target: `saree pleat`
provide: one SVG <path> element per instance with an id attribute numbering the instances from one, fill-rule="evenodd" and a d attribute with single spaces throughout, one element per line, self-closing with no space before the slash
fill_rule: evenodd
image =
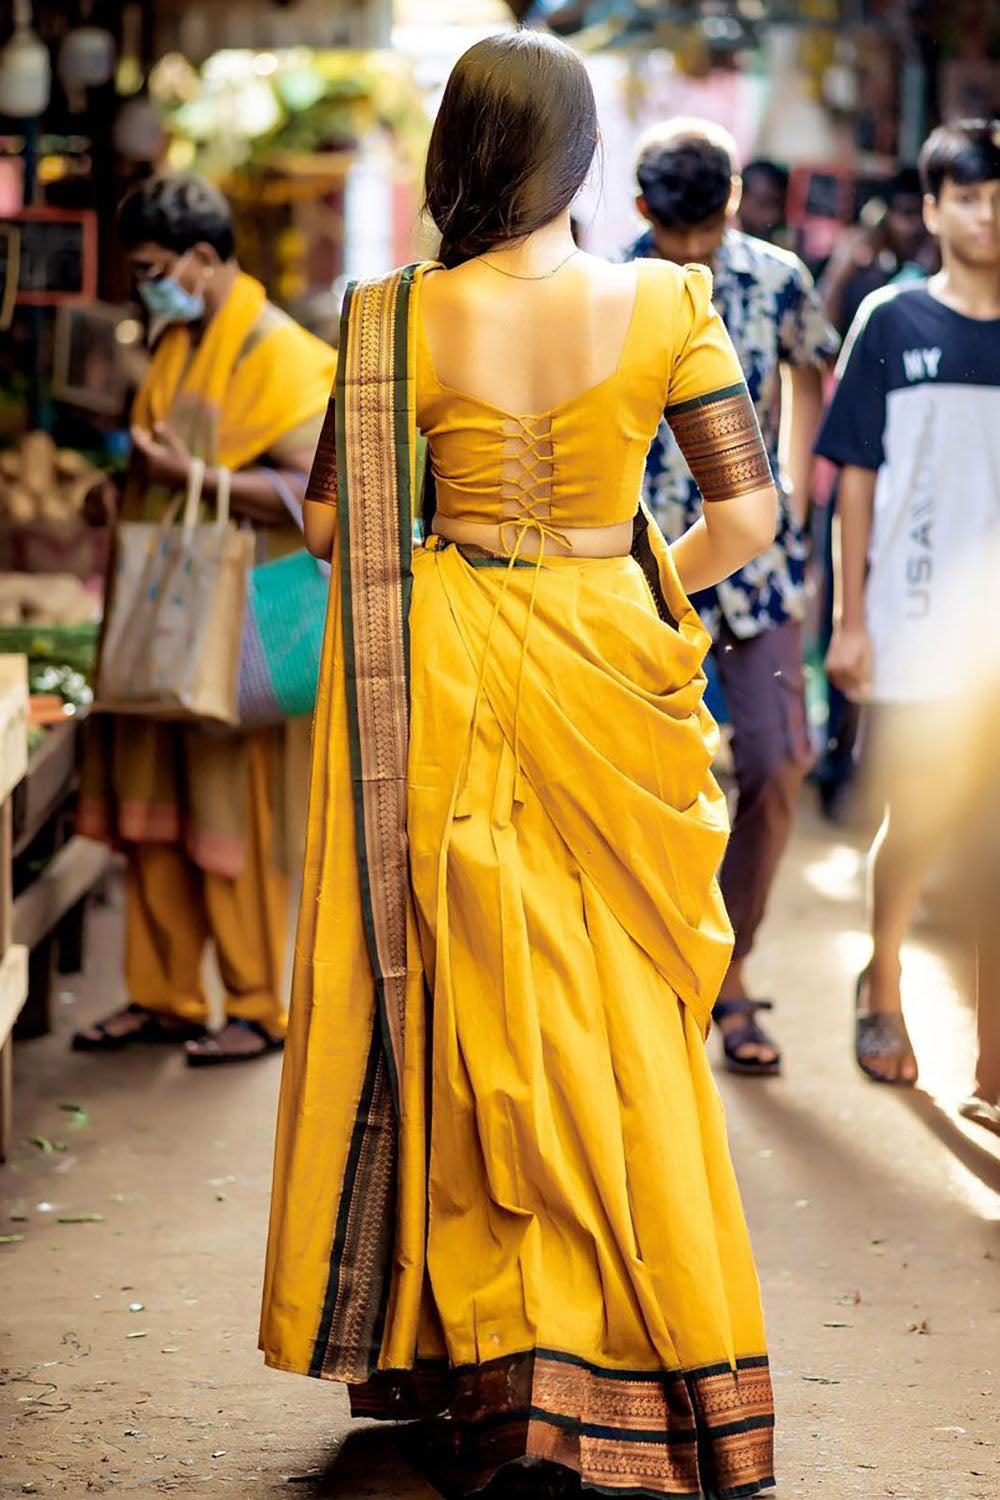
<path id="1" fill-rule="evenodd" d="M 502 1464 L 528 1456 L 562 1462 L 611 1495 L 751 1496 L 771 1483 L 772 1405 L 759 1291 L 704 1037 L 732 938 L 715 879 L 726 837 L 725 803 L 709 772 L 716 734 L 703 706 L 705 636 L 655 527 L 644 536 L 645 560 L 560 558 L 510 568 L 434 540 L 410 553 L 408 535 L 389 571 L 371 556 L 369 581 L 342 565 L 342 516 L 314 736 L 310 837 L 280 1109 L 261 1344 L 270 1365 L 348 1381 L 356 1413 L 387 1418 L 436 1417 L 435 1457 L 465 1489 L 481 1487 Z M 406 940 L 402 1011 L 388 1029 L 366 901 L 387 897 L 360 874 L 367 835 L 351 693 L 368 691 L 350 656 L 353 618 L 344 590 L 389 588 L 407 601 Z M 393 409 L 397 420 L 410 343 L 398 337 Z M 338 457 L 339 504 L 351 504 L 352 473 Z"/>

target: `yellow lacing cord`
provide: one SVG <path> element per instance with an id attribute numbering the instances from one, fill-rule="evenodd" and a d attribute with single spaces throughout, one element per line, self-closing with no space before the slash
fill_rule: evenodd
<path id="1" fill-rule="evenodd" d="M 468 811 L 461 806 L 461 798 L 467 788 L 467 782 L 494 633 L 512 575 L 521 556 L 526 537 L 531 531 L 537 535 L 539 546 L 522 643 L 515 700 L 513 732 L 513 752 L 515 767 L 513 801 L 521 801 L 520 717 L 525 669 L 528 654 L 529 634 L 535 614 L 538 586 L 543 564 L 546 539 L 571 548 L 571 543 L 565 531 L 550 525 L 533 513 L 536 502 L 524 506 L 528 514 L 502 522 L 500 529 L 500 541 L 509 559 L 503 582 L 493 609 L 483 651 L 466 748 L 459 774 L 459 799 L 456 803 L 455 816 L 464 816 Z M 509 548 L 504 534 L 509 528 L 517 532 L 514 546 Z"/>

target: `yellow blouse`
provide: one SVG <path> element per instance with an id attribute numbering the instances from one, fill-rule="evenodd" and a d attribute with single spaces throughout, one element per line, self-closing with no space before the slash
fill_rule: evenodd
<path id="1" fill-rule="evenodd" d="M 711 273 L 701 266 L 678 267 L 662 260 L 637 261 L 637 286 L 634 308 L 618 365 L 609 377 L 542 413 L 516 414 L 447 385 L 438 379 L 419 316 L 416 379 L 417 422 L 427 440 L 436 486 L 437 512 L 450 519 L 493 524 L 543 522 L 546 530 L 607 526 L 630 520 L 636 513 L 647 450 L 665 412 L 706 500 L 723 499 L 770 483 L 770 471 L 736 353 L 711 300 Z"/>

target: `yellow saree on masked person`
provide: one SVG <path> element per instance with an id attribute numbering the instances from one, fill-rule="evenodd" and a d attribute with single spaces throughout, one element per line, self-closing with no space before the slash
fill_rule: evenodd
<path id="1" fill-rule="evenodd" d="M 632 556 L 598 560 L 543 552 L 555 525 L 529 504 L 543 556 L 500 558 L 413 535 L 418 513 L 419 294 L 425 266 L 351 288 L 344 309 L 337 383 L 307 496 L 338 506 L 333 575 L 313 743 L 309 831 L 278 1127 L 260 1345 L 270 1366 L 348 1383 L 357 1415 L 437 1419 L 435 1455 L 461 1489 L 478 1488 L 503 1464 L 527 1456 L 559 1461 L 605 1493 L 677 1496 L 749 1496 L 770 1485 L 773 1414 L 758 1286 L 704 1040 L 732 937 L 715 878 L 728 831 L 724 800 L 709 771 L 717 732 L 703 705 L 705 637 L 657 528 L 639 512 Z M 677 342 L 701 347 L 688 413 L 704 402 L 724 441 L 746 442 L 739 368 L 711 310 L 707 276 L 641 272 L 630 356 L 653 370 L 648 434 L 636 446 L 640 465 L 668 384 L 671 351 L 649 345 L 645 318 L 667 291 L 676 305 Z M 447 447 L 423 412 L 433 472 L 442 483 Z M 550 424 L 558 468 L 561 415 Z"/>
<path id="2" fill-rule="evenodd" d="M 234 471 L 253 465 L 275 465 L 315 446 L 335 367 L 335 352 L 268 302 L 262 284 L 242 272 L 196 346 L 187 326 L 168 327 L 156 343 L 149 370 L 132 407 L 132 422 L 150 430 L 166 422 L 190 451 L 211 466 L 221 464 Z M 282 736 L 270 731 L 254 735 L 207 733 L 197 725 L 180 728 L 155 721 L 108 716 L 96 720 L 84 768 L 80 816 L 83 829 L 92 836 L 134 844 L 178 844 L 200 869 L 231 879 L 240 875 L 246 861 L 252 753 L 268 763 L 270 777 L 277 780 L 283 756 Z M 174 497 L 165 487 L 146 483 L 140 465 L 134 465 L 128 476 L 121 514 L 126 521 L 159 521 Z M 289 515 L 286 525 L 264 528 L 257 535 L 262 558 L 273 558 L 302 545 L 300 530 Z M 279 806 L 279 826 L 295 821 Z"/>

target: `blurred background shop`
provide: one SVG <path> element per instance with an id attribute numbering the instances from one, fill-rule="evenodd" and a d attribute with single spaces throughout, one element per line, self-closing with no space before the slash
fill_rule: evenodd
<path id="1" fill-rule="evenodd" d="M 821 271 L 848 228 L 859 226 L 876 264 L 893 274 L 903 263 L 892 243 L 886 189 L 901 166 L 911 164 L 928 127 L 946 115 L 992 112 L 998 105 L 1000 6 L 980 0 L 803 0 L 532 0 L 240 0 L 209 6 L 182 0 L 15 0 L 0 40 L 0 265 L 3 276 L 0 442 L 37 425 L 85 445 L 111 436 L 143 342 L 113 231 L 115 206 L 129 183 L 162 167 L 196 170 L 215 179 L 237 206 L 240 263 L 265 282 L 270 296 L 312 327 L 334 336 L 336 291 L 345 276 L 374 273 L 427 248 L 419 224 L 419 170 L 436 98 L 451 62 L 476 36 L 519 22 L 548 26 L 582 49 L 592 73 L 601 111 L 603 168 L 580 205 L 581 233 L 589 249 L 601 252 L 618 248 L 632 229 L 631 149 L 638 131 L 666 114 L 707 114 L 732 130 L 745 161 L 764 161 L 754 186 L 771 195 L 770 233 Z"/>

